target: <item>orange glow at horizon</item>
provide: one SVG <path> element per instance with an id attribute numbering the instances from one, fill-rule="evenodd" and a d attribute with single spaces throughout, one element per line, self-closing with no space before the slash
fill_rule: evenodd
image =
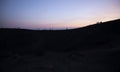
<path id="1" fill-rule="evenodd" d="M 6 0 L 4 3 L 6 4 L 2 4 L 4 15 L 3 13 L 3 18 L 0 17 L 1 21 L 2 25 L 1 23 L 0 27 L 8 27 L 8 28 L 12 27 L 12 28 L 16 27 L 23 28 L 40 29 L 47 29 L 56 28 L 54 29 L 61 28 L 61 29 L 68 28 L 77 28 L 86 26 L 90 25 L 95 24 L 102 21 L 103 22 L 118 19 L 120 19 L 120 0 L 50 0 L 30 0 L 32 1 L 26 0 L 19 0 L 21 1 L 15 0 Z"/>

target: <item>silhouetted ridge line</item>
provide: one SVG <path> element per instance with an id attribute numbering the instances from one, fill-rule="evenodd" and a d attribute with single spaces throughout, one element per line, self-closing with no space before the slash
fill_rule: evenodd
<path id="1" fill-rule="evenodd" d="M 18 53 L 22 55 L 27 54 L 36 54 L 38 55 L 45 51 L 60 51 L 64 52 L 75 51 L 87 51 L 97 49 L 109 49 L 120 50 L 117 48 L 120 48 L 119 46 L 120 44 L 120 19 L 112 21 L 101 23 L 103 24 L 98 24 L 92 25 L 85 27 L 76 29 L 68 30 L 57 30 L 53 31 L 45 30 L 42 31 L 38 30 L 33 30 L 15 29 L 0 29 L 0 35 L 1 49 L 0 51 L 7 52 L 12 51 L 14 53 Z"/>
<path id="2" fill-rule="evenodd" d="M 98 26 L 99 25 L 100 27 L 101 23 L 104 27 L 104 23 L 106 25 L 116 22 L 119 22 L 120 20 L 120 19 L 115 19 L 117 20 L 113 20 L 104 22 L 98 22 L 95 24 L 93 24 L 83 27 L 70 29 L 66 29 L 54 30 L 45 30 L 43 29 L 39 31 L 60 31 L 69 30 L 67 31 L 71 30 L 82 29 L 88 27 L 93 27 L 97 25 Z M 18 28 L 0 28 L 0 30 L 8 30 L 6 29 L 11 30 L 31 30 L 38 31 L 40 30 L 34 29 L 30 29 Z"/>

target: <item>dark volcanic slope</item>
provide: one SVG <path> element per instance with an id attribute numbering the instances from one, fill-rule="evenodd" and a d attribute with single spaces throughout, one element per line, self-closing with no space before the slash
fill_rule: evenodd
<path id="1" fill-rule="evenodd" d="M 15 52 L 22 54 L 28 54 L 41 53 L 39 52 L 44 50 L 59 51 L 69 51 L 78 50 L 83 51 L 97 49 L 104 49 L 119 48 L 120 42 L 120 19 L 112 21 L 101 23 L 100 23 L 93 25 L 81 28 L 68 30 L 58 30 L 54 31 L 50 30 L 50 31 L 45 30 L 41 31 L 33 30 L 15 29 L 0 29 L 0 31 L 1 51 L 7 52 L 10 51 L 17 53 Z"/>

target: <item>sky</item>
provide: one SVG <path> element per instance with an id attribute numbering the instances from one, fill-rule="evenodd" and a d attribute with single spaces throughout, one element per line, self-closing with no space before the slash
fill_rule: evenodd
<path id="1" fill-rule="evenodd" d="M 120 0 L 0 0 L 0 11 L 1 9 L 0 15 L 1 13 L 0 20 L 0 27 L 15 28 L 21 28 L 38 29 L 57 29 L 74 28 L 83 27 L 89 25 L 97 23 L 95 22 L 104 21 L 102 22 L 112 20 L 120 18 Z"/>

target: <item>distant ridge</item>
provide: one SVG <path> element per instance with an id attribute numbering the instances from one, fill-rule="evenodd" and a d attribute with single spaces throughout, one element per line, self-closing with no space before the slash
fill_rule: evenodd
<path id="1" fill-rule="evenodd" d="M 66 51 L 64 52 L 71 51 L 83 51 L 99 49 L 112 49 L 116 50 L 116 48 L 120 48 L 120 19 L 115 20 L 101 23 L 99 23 L 92 25 L 80 28 L 73 29 L 67 30 L 36 30 L 18 29 L 10 29 L 6 28 L 0 29 L 0 42 L 2 43 L 1 45 L 1 49 L 3 48 L 5 52 L 7 50 L 20 53 L 20 54 L 24 54 L 28 53 L 33 54 L 39 53 L 41 51 L 49 51 L 47 50 L 54 51 Z"/>
<path id="2" fill-rule="evenodd" d="M 117 20 L 113 20 L 104 22 L 98 22 L 95 24 L 90 25 L 83 27 L 73 29 L 71 30 L 75 30 L 88 27 L 101 26 L 109 25 L 115 23 L 120 23 L 120 19 L 115 19 Z"/>
<path id="3" fill-rule="evenodd" d="M 120 19 L 115 19 L 117 20 L 113 20 L 104 22 L 98 22 L 95 24 L 89 25 L 84 27 L 76 28 L 68 29 L 64 29 L 52 30 L 49 31 L 58 31 L 71 30 L 75 30 L 82 29 L 88 27 L 93 27 L 97 25 L 98 27 L 98 25 L 101 26 L 101 23 L 104 27 L 104 24 L 107 25 L 110 23 L 111 24 L 116 22 L 120 22 Z M 19 28 L 0 28 L 0 29 L 4 30 L 2 29 L 7 29 L 14 30 L 12 29 L 18 30 L 16 29 L 21 30 L 40 30 L 38 29 L 31 29 Z M 50 30 L 46 30 L 42 29 L 42 30 L 39 31 L 48 31 Z"/>

